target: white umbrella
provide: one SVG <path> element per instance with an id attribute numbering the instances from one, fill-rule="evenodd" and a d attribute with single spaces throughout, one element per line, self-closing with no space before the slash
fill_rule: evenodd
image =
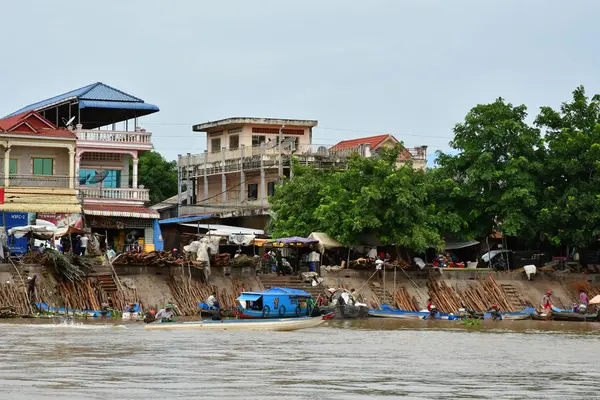
<path id="1" fill-rule="evenodd" d="M 600 295 L 598 295 L 594 297 L 589 301 L 589 304 L 600 304 Z"/>

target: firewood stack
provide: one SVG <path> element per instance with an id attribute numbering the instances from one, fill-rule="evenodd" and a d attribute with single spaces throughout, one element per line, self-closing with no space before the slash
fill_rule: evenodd
<path id="1" fill-rule="evenodd" d="M 29 307 L 27 303 L 27 299 L 26 288 L 23 288 L 18 285 L 11 283 L 0 283 L 0 309 L 6 310 L 6 312 L 0 314 L 0 318 L 4 318 L 14 316 L 14 314 L 23 315 L 29 314 Z"/>
<path id="2" fill-rule="evenodd" d="M 261 258 L 259 257 L 252 257 L 245 255 L 241 255 L 238 257 L 233 259 L 230 263 L 231 267 L 236 268 L 245 268 L 243 267 L 259 268 L 261 263 Z"/>
<path id="3" fill-rule="evenodd" d="M 102 303 L 111 304 L 112 308 L 119 310 L 124 310 L 129 303 L 139 303 L 139 297 L 136 289 L 131 289 L 123 287 L 116 292 L 106 292 L 98 282 L 93 282 L 89 278 L 86 281 L 78 283 L 62 282 L 57 283 L 56 292 L 60 299 L 62 304 L 56 304 L 56 299 L 51 296 L 43 296 L 46 303 L 50 305 L 66 306 L 68 308 L 75 309 L 100 310 Z"/>
<path id="4" fill-rule="evenodd" d="M 211 265 L 215 267 L 228 267 L 230 263 L 230 257 L 228 253 L 223 253 L 221 254 L 216 254 L 213 258 Z"/>
<path id="5" fill-rule="evenodd" d="M 113 261 L 113 265 L 134 265 L 153 266 L 160 267 L 179 266 L 183 264 L 183 260 L 175 258 L 170 252 L 160 251 L 151 251 L 153 252 L 139 253 L 132 252 L 124 253 L 119 256 Z"/>
<path id="6" fill-rule="evenodd" d="M 405 287 L 401 287 L 391 295 L 394 300 L 398 309 L 413 311 L 419 311 L 420 309 L 418 301 L 415 297 L 411 297 Z"/>
<path id="7" fill-rule="evenodd" d="M 496 282 L 491 274 L 486 280 L 474 283 L 468 288 L 462 291 L 458 290 L 454 290 L 443 282 L 438 282 L 432 279 L 428 281 L 427 286 L 429 290 L 429 296 L 440 311 L 451 313 L 456 313 L 459 308 L 466 307 L 469 309 L 480 311 L 488 309 L 493 304 L 497 304 L 501 310 L 510 312 L 516 310 L 502 289 Z"/>
<path id="8" fill-rule="evenodd" d="M 199 315 L 200 311 L 198 306 L 198 302 L 205 302 L 212 293 L 216 293 L 216 297 L 219 302 L 222 309 L 232 309 L 236 304 L 236 299 L 244 289 L 239 280 L 233 279 L 233 292 L 226 289 L 220 289 L 216 286 L 195 281 L 183 278 L 174 278 L 168 283 L 178 307 L 179 312 L 185 315 Z"/>

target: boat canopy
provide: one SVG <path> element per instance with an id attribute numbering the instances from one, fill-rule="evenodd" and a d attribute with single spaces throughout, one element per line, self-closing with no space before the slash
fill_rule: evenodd
<path id="1" fill-rule="evenodd" d="M 243 293 L 236 299 L 239 301 L 255 301 L 259 299 L 262 295 L 263 294 L 255 293 Z"/>

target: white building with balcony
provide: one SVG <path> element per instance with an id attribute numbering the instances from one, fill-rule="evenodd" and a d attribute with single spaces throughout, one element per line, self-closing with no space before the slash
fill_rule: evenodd
<path id="1" fill-rule="evenodd" d="M 344 141 L 334 146 L 312 145 L 313 129 L 319 123 L 315 120 L 303 120 L 260 118 L 230 118 L 222 120 L 193 125 L 193 131 L 206 133 L 206 150 L 201 154 L 179 155 L 178 162 L 182 182 L 188 189 L 176 203 L 179 207 L 179 216 L 198 215 L 215 215 L 221 218 L 235 218 L 260 215 L 265 216 L 263 225 L 254 228 L 264 228 L 269 207 L 268 197 L 274 193 L 276 184 L 282 176 L 290 176 L 290 159 L 293 154 L 302 164 L 320 167 L 345 166 L 350 156 L 357 153 L 369 158 L 383 147 L 393 146 L 400 142 L 390 134 L 373 137 Z M 412 162 L 414 168 L 426 168 L 426 145 L 414 149 L 406 147 L 399 157 L 398 163 Z M 156 205 L 167 216 L 169 204 Z M 229 221 L 233 226 L 243 221 Z"/>
<path id="2" fill-rule="evenodd" d="M 146 208 L 145 204 L 149 199 L 149 191 L 139 185 L 138 172 L 138 157 L 144 152 L 152 150 L 151 133 L 139 127 L 139 118 L 159 111 L 158 107 L 105 84 L 99 82 L 29 105 L 8 116 L 8 118 L 27 112 L 33 111 L 56 126 L 68 129 L 76 140 L 76 146 L 69 154 L 72 166 L 70 186 L 77 190 L 77 195 L 82 205 L 86 226 L 102 234 L 108 234 L 109 241 L 118 251 L 134 244 L 142 244 L 151 249 L 154 242 L 154 222 L 159 216 L 156 211 Z"/>

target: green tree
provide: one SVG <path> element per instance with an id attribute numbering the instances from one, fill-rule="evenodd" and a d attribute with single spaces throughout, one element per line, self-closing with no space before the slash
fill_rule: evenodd
<path id="1" fill-rule="evenodd" d="M 453 210 L 468 223 L 464 233 L 472 236 L 487 237 L 494 229 L 510 235 L 534 238 L 538 233 L 536 215 L 538 203 L 538 176 L 541 170 L 544 152 L 543 145 L 539 130 L 524 121 L 527 115 L 525 105 L 515 106 L 499 98 L 491 104 L 478 105 L 469 112 L 462 123 L 457 124 L 454 129 L 455 136 L 450 145 L 458 154 L 454 155 L 438 152 L 438 162 L 441 169 L 439 179 L 447 185 L 449 190 L 449 200 L 454 203 Z M 451 179 L 454 183 L 449 183 L 446 179 Z"/>
<path id="2" fill-rule="evenodd" d="M 154 151 L 150 151 L 141 154 L 139 158 L 138 167 L 138 183 L 145 186 L 150 192 L 150 204 L 155 204 L 175 195 L 178 193 L 178 180 L 177 165 L 176 161 L 168 161 L 159 153 Z"/>
<path id="3" fill-rule="evenodd" d="M 544 186 L 541 198 L 543 199 L 540 215 L 545 237 L 554 245 L 572 245 L 584 247 L 596 239 L 600 233 L 600 98 L 597 94 L 590 99 L 586 96 L 583 86 L 574 89 L 572 101 L 568 103 L 563 103 L 558 111 L 548 107 L 543 107 L 535 123 L 546 130 L 545 138 L 547 154 L 543 177 Z"/>
<path id="4" fill-rule="evenodd" d="M 357 156 L 351 158 L 346 169 L 341 170 L 321 171 L 311 168 L 295 166 L 294 180 L 284 182 L 270 199 L 275 216 L 272 226 L 273 236 L 286 236 L 294 234 L 306 235 L 313 231 L 323 231 L 346 245 L 359 244 L 363 235 L 373 235 L 386 244 L 394 244 L 418 251 L 422 251 L 431 246 L 438 246 L 442 241 L 436 224 L 437 218 L 435 205 L 428 200 L 428 184 L 425 172 L 414 170 L 411 165 L 398 166 L 398 157 L 402 147 L 391 149 L 383 149 L 379 155 L 368 158 Z"/>
<path id="5" fill-rule="evenodd" d="M 307 236 L 313 232 L 323 231 L 321 222 L 316 216 L 315 211 L 319 206 L 321 199 L 320 194 L 323 189 L 328 186 L 331 173 L 308 166 L 301 166 L 296 160 L 292 158 L 292 168 L 294 172 L 293 180 L 285 180 L 282 184 L 278 185 L 273 196 L 269 197 L 272 218 L 268 229 L 274 237 Z"/>

